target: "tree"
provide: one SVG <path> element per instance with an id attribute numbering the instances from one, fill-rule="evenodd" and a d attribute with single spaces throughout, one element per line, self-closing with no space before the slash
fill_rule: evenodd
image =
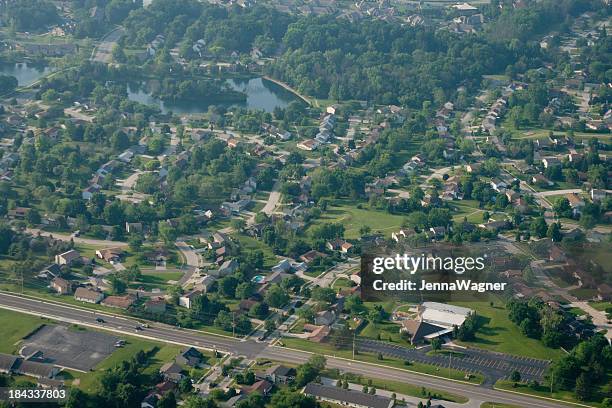
<path id="1" fill-rule="evenodd" d="M 442 343 L 440 339 L 439 338 L 435 338 L 431 340 L 431 344 L 432 350 L 437 351 L 441 349 Z"/>
<path id="2" fill-rule="evenodd" d="M 183 377 L 179 383 L 178 388 L 182 395 L 190 392 L 193 390 L 193 386 L 191 382 L 191 379 L 187 377 Z"/>
<path id="3" fill-rule="evenodd" d="M 521 375 L 519 371 L 515 370 L 511 373 L 511 377 L 510 378 L 515 384 L 521 381 Z"/>
<path id="4" fill-rule="evenodd" d="M 245 228 L 246 224 L 245 220 L 244 220 L 240 218 L 235 218 L 231 220 L 231 226 L 235 231 L 239 232 L 241 231 Z"/>
<path id="5" fill-rule="evenodd" d="M 545 237 L 548 229 L 545 219 L 542 217 L 538 217 L 533 220 L 533 221 L 531 225 L 531 231 L 536 237 L 541 238 Z"/>
<path id="6" fill-rule="evenodd" d="M 168 392 L 160 398 L 156 405 L 156 408 L 176 408 L 177 404 L 176 402 L 176 398 L 174 392 Z"/>
<path id="7" fill-rule="evenodd" d="M 16 77 L 7 75 L 0 75 L 0 94 L 4 94 L 12 91 L 18 86 L 18 82 Z"/>
<path id="8" fill-rule="evenodd" d="M 117 295 L 125 293 L 126 289 L 127 289 L 127 285 L 125 281 L 115 276 L 114 276 L 112 277 L 111 278 L 111 286 L 113 294 Z"/>
<path id="9" fill-rule="evenodd" d="M 175 228 L 171 226 L 167 221 L 163 221 L 158 223 L 158 231 L 160 236 L 166 244 L 170 244 L 174 242 L 178 237 L 178 233 Z"/>
<path id="10" fill-rule="evenodd" d="M 270 306 L 276 308 L 280 308 L 284 306 L 289 300 L 289 296 L 278 284 L 274 284 L 268 290 L 265 295 L 265 302 Z"/>
<path id="11" fill-rule="evenodd" d="M 335 291 L 331 288 L 323 288 L 317 286 L 312 290 L 311 294 L 311 298 L 316 301 L 321 302 L 329 303 L 330 304 L 334 303 L 336 299 L 336 295 Z"/>
<path id="12" fill-rule="evenodd" d="M 237 285 L 235 289 L 235 297 L 238 299 L 248 299 L 254 292 L 254 285 L 249 281 L 245 281 L 247 282 L 242 282 Z"/>
<path id="13" fill-rule="evenodd" d="M 561 241 L 563 237 L 559 223 L 551 223 L 547 230 L 547 232 L 546 236 L 549 238 L 554 242 L 559 242 Z"/>
<path id="14" fill-rule="evenodd" d="M 588 400 L 591 398 L 593 391 L 593 383 L 588 374 L 584 372 L 577 377 L 576 381 L 576 385 L 575 390 L 576 396 L 579 400 L 584 401 Z"/>
<path id="15" fill-rule="evenodd" d="M 319 408 L 320 404 L 312 397 L 297 392 L 293 392 L 287 389 L 282 389 L 273 395 L 270 402 L 270 408 Z"/>
<path id="16" fill-rule="evenodd" d="M 572 209 L 568 199 L 565 197 L 560 197 L 555 201 L 553 205 L 553 209 L 559 216 L 563 217 L 570 218 L 572 214 Z"/>
<path id="17" fill-rule="evenodd" d="M 130 141 L 127 135 L 121 130 L 117 130 L 112 134 L 111 139 L 111 147 L 116 151 L 121 151 L 125 149 L 130 146 Z"/>

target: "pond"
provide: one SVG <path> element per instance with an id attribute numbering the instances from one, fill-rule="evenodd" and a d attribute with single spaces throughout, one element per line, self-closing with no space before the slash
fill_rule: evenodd
<path id="1" fill-rule="evenodd" d="M 246 108 L 263 110 L 267 112 L 271 112 L 277 107 L 283 108 L 293 101 L 301 102 L 301 99 L 291 92 L 272 82 L 259 77 L 248 79 L 228 79 L 226 82 L 230 85 L 232 89 L 243 92 L 247 95 L 246 101 L 241 103 L 223 103 L 224 106 L 241 106 Z M 128 85 L 128 99 L 142 103 L 159 107 L 164 114 L 170 111 L 180 114 L 185 114 L 204 113 L 208 111 L 208 107 L 214 104 L 205 100 L 199 101 L 187 101 L 165 102 L 153 96 L 144 83 L 133 83 Z"/>
<path id="2" fill-rule="evenodd" d="M 50 67 L 42 65 L 36 65 L 25 63 L 15 63 L 13 64 L 0 64 L 0 74 L 13 76 L 17 78 L 18 86 L 28 86 L 35 82 L 42 77 L 53 71 L 54 69 Z"/>

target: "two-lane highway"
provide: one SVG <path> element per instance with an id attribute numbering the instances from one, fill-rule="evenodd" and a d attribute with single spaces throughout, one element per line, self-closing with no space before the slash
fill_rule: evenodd
<path id="1" fill-rule="evenodd" d="M 121 334 L 137 336 L 170 343 L 207 349 L 215 349 L 221 352 L 243 355 L 252 358 L 264 358 L 297 363 L 306 361 L 312 354 L 307 352 L 274 346 L 249 340 L 243 341 L 229 337 L 214 335 L 193 330 L 180 329 L 167 325 L 148 322 L 149 327 L 138 331 L 134 328 L 141 325 L 138 320 L 99 312 L 74 306 L 43 301 L 0 291 L 0 307 L 64 322 L 99 328 Z M 527 408 L 555 408 L 567 406 L 560 402 L 542 399 L 456 382 L 422 374 L 379 365 L 326 356 L 328 363 L 328 367 L 376 378 L 404 382 L 415 385 L 427 387 L 462 395 L 473 401 L 491 401 L 516 405 Z M 96 318 L 102 318 L 104 323 L 97 322 Z"/>

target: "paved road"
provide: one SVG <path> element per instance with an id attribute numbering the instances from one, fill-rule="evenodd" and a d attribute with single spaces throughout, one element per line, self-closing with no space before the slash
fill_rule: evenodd
<path id="1" fill-rule="evenodd" d="M 311 353 L 269 345 L 252 341 L 242 341 L 229 337 L 212 335 L 190 330 L 184 330 L 158 323 L 150 323 L 150 327 L 140 331 L 135 331 L 138 322 L 134 319 L 115 316 L 75 307 L 26 298 L 0 291 L 0 307 L 85 326 L 95 327 L 126 335 L 132 335 L 170 343 L 227 352 L 252 358 L 265 358 L 296 363 L 304 362 L 310 357 Z M 419 386 L 424 386 L 463 395 L 470 399 L 481 401 L 490 401 L 518 405 L 525 408 L 554 408 L 566 406 L 560 402 L 544 400 L 506 392 L 454 382 L 417 373 L 366 363 L 347 360 L 328 356 L 328 367 L 385 380 L 401 381 Z M 96 322 L 96 317 L 102 317 L 106 322 L 101 324 Z"/>
<path id="2" fill-rule="evenodd" d="M 123 27 L 118 27 L 118 28 L 108 33 L 102 40 L 98 46 L 94 49 L 92 53 L 91 60 L 96 62 L 107 63 L 111 62 L 112 56 L 112 52 L 113 48 L 117 42 L 125 33 Z"/>
<path id="3" fill-rule="evenodd" d="M 179 281 L 179 283 L 181 286 L 187 282 L 198 269 L 201 265 L 200 261 L 200 257 L 184 240 L 178 240 L 174 243 L 178 250 L 182 253 L 185 258 L 187 270 L 183 275 Z"/>
<path id="4" fill-rule="evenodd" d="M 536 197 L 542 197 L 560 195 L 564 195 L 574 193 L 578 193 L 576 194 L 583 192 L 583 190 L 579 189 L 564 189 L 562 190 L 557 190 L 545 191 L 537 192 L 533 194 Z M 612 190 L 605 190 L 608 194 L 612 194 Z"/>
<path id="5" fill-rule="evenodd" d="M 271 215 L 274 211 L 281 197 L 280 188 L 280 181 L 276 181 L 274 185 L 269 196 L 267 201 L 265 205 L 261 211 L 267 215 Z"/>
<path id="6" fill-rule="evenodd" d="M 106 240 L 77 237 L 72 235 L 53 232 L 49 232 L 38 229 L 32 228 L 27 228 L 26 232 L 34 236 L 40 235 L 43 236 L 51 236 L 56 239 L 63 241 L 68 241 L 72 240 L 76 243 L 105 247 L 124 247 L 129 244 L 125 242 Z"/>

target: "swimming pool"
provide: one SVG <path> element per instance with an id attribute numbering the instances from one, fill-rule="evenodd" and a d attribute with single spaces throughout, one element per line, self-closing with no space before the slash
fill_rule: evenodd
<path id="1" fill-rule="evenodd" d="M 252 278 L 252 282 L 260 284 L 264 282 L 265 280 L 265 276 L 263 275 L 257 275 Z"/>

